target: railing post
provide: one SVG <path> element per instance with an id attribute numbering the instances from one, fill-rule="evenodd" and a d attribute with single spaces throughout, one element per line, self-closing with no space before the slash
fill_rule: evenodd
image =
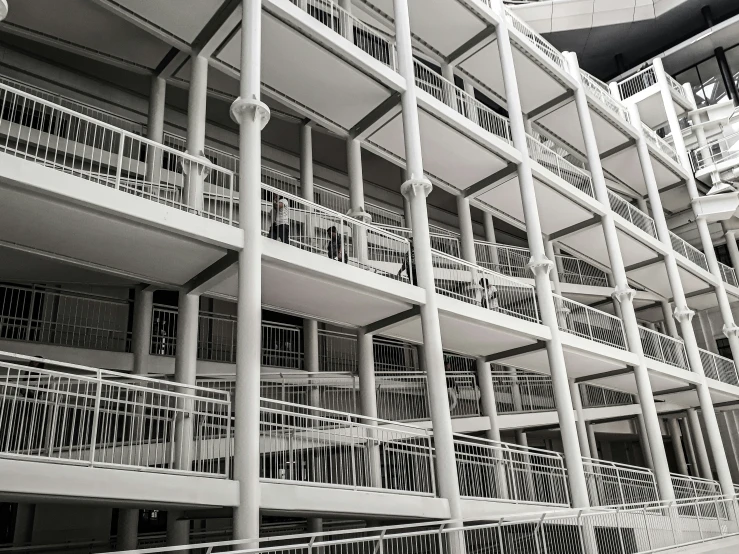
<path id="1" fill-rule="evenodd" d="M 356 455 L 355 448 L 355 435 L 356 427 L 353 422 L 351 416 L 347 416 L 347 421 L 349 425 L 350 437 L 350 450 L 351 454 L 352 476 L 352 483 L 355 490 L 358 488 L 355 455 Z"/>
<path id="2" fill-rule="evenodd" d="M 99 422 L 100 409 L 102 388 L 103 384 L 102 377 L 102 372 L 98 369 L 95 384 L 96 388 L 94 409 L 90 441 L 90 456 L 89 465 L 93 468 L 95 460 L 95 455 L 97 440 L 97 430 Z"/>
<path id="3" fill-rule="evenodd" d="M 121 190 L 121 179 L 123 162 L 124 150 L 125 141 L 126 135 L 122 133 L 119 133 L 119 146 L 117 155 L 116 168 L 116 175 L 115 186 L 116 190 Z M 150 144 L 149 148 L 153 148 Z M 153 153 L 156 155 L 156 152 Z"/>
<path id="4" fill-rule="evenodd" d="M 28 320 L 26 326 L 26 332 L 25 341 L 32 342 L 31 335 L 33 328 L 34 313 L 36 292 L 36 285 L 32 285 L 31 292 L 31 299 L 29 305 L 29 311 Z"/>

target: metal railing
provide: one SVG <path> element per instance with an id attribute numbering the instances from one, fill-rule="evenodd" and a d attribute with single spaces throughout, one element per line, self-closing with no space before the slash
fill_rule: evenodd
<path id="1" fill-rule="evenodd" d="M 628 110 L 623 104 L 612 96 L 608 85 L 599 80 L 585 71 L 581 70 L 581 78 L 586 91 L 594 97 L 611 112 L 617 116 L 622 121 L 631 124 L 631 119 Z"/>
<path id="2" fill-rule="evenodd" d="M 654 220 L 649 216 L 634 206 L 618 195 L 609 190 L 608 195 L 610 206 L 613 212 L 617 214 L 653 237 L 657 239 L 656 226 Z"/>
<path id="3" fill-rule="evenodd" d="M 739 376 L 733 360 L 699 348 L 701 361 L 706 377 L 717 380 L 724 383 L 739 386 Z"/>
<path id="4" fill-rule="evenodd" d="M 432 260 L 434 268 L 434 278 L 436 290 L 440 294 L 488 309 L 530 321 L 539 322 L 535 287 L 443 253 L 432 249 Z"/>
<path id="5" fill-rule="evenodd" d="M 80 348 L 122 352 L 130 351 L 131 334 L 128 330 L 129 301 L 67 290 L 34 285 L 30 286 L 2 285 L 0 289 L 0 339 L 17 340 Z"/>
<path id="6" fill-rule="evenodd" d="M 439 100 L 482 128 L 509 143 L 512 142 L 509 120 L 498 114 L 481 102 L 419 61 L 414 58 L 414 70 L 416 86 Z"/>
<path id="7" fill-rule="evenodd" d="M 604 344 L 612 346 L 623 350 L 627 349 L 626 340 L 622 320 L 615 316 L 558 295 L 553 295 L 559 323 L 560 330 Z"/>
<path id="8" fill-rule="evenodd" d="M 669 74 L 665 73 L 666 78 L 671 89 L 675 93 L 683 99 L 687 101 L 687 95 L 682 85 L 678 82 Z"/>
<path id="9" fill-rule="evenodd" d="M 94 119 L 104 122 L 119 128 L 142 136 L 146 134 L 146 124 L 137 122 L 130 119 L 92 105 L 48 90 L 37 86 L 28 84 L 11 78 L 0 76 L 0 83 L 43 99 L 55 104 L 65 107 Z"/>
<path id="10" fill-rule="evenodd" d="M 624 100 L 641 92 L 657 84 L 657 77 L 653 65 L 649 65 L 648 67 L 634 74 L 619 82 L 618 83 L 618 87 L 620 96 Z"/>
<path id="11" fill-rule="evenodd" d="M 670 337 L 661 333 L 639 326 L 639 332 L 644 354 L 648 358 L 662 362 L 679 368 L 688 370 L 690 369 L 685 346 L 682 340 Z"/>
<path id="12" fill-rule="evenodd" d="M 734 160 L 739 157 L 739 132 L 720 138 L 710 142 L 705 146 L 691 150 L 691 160 L 696 170 L 700 170 L 710 166 L 720 164 Z"/>
<path id="13" fill-rule="evenodd" d="M 393 37 L 377 28 L 369 25 L 351 14 L 330 0 L 289 0 L 294 4 L 320 22 L 334 31 L 377 60 L 393 69 L 397 68 L 395 41 Z"/>
<path id="14" fill-rule="evenodd" d="M 589 196 L 594 198 L 594 194 L 591 177 L 587 172 L 571 163 L 559 154 L 544 144 L 535 137 L 527 134 L 527 139 L 528 151 L 531 158 L 542 166 L 572 185 Z"/>
<path id="15" fill-rule="evenodd" d="M 460 248 L 459 237 L 449 233 L 440 233 L 430 229 L 430 242 L 432 248 L 455 257 L 460 257 Z M 408 239 L 412 239 L 412 230 L 404 227 L 391 226 L 387 225 L 377 225 L 388 231 L 397 235 Z"/>
<path id="16" fill-rule="evenodd" d="M 605 272 L 577 258 L 564 255 L 555 255 L 555 262 L 558 264 L 559 278 L 561 282 L 581 285 L 605 287 L 608 286 L 608 278 Z"/>
<path id="17" fill-rule="evenodd" d="M 555 452 L 456 434 L 454 440 L 457 473 L 462 497 L 480 499 L 499 499 L 519 503 L 524 502 L 562 506 L 569 506 L 569 498 L 564 456 Z"/>
<path id="18" fill-rule="evenodd" d="M 739 286 L 735 269 L 721 262 L 718 262 L 719 269 L 721 274 L 722 281 L 727 284 L 734 286 Z"/>
<path id="19" fill-rule="evenodd" d="M 589 552 L 632 554 L 651 552 L 739 535 L 739 509 L 734 498 L 719 496 L 713 498 L 680 500 L 611 507 L 595 507 L 583 509 L 558 509 L 547 512 L 535 512 L 486 521 L 479 518 L 466 521 L 453 520 L 347 530 L 292 536 L 289 544 L 285 544 L 285 537 L 268 537 L 153 550 L 150 554 L 214 552 L 236 552 L 242 554 L 291 554 L 317 551 L 337 553 L 382 553 L 431 552 L 439 554 L 524 552 L 552 553 Z"/>
<path id="20" fill-rule="evenodd" d="M 646 140 L 656 148 L 669 157 L 679 165 L 682 164 L 675 148 L 666 141 L 657 135 L 658 134 L 646 125 L 647 124 L 642 123 L 642 127 Z"/>
<path id="21" fill-rule="evenodd" d="M 0 356 L 14 362 L 0 362 L 0 449 L 0 457 L 80 465 L 91 467 L 132 468 L 142 471 L 182 473 L 224 478 L 228 475 L 228 460 L 224 467 L 219 461 L 230 456 L 230 435 L 231 401 L 229 393 L 190 385 L 185 386 L 128 374 L 3 352 Z"/>
<path id="22" fill-rule="evenodd" d="M 707 259 L 704 253 L 674 233 L 670 231 L 671 244 L 674 251 L 678 254 L 697 265 L 708 272 L 709 270 Z"/>
<path id="23" fill-rule="evenodd" d="M 527 264 L 531 258 L 530 250 L 526 248 L 518 247 L 487 242 L 479 240 L 475 240 L 475 251 L 477 264 L 487 269 L 506 275 L 517 278 L 525 278 L 532 279 L 533 275 Z"/>
<path id="24" fill-rule="evenodd" d="M 658 490 L 653 472 L 644 468 L 607 461 L 583 457 L 583 461 L 590 503 L 591 506 L 611 506 L 635 504 L 645 504 L 659 501 Z"/>
<path id="25" fill-rule="evenodd" d="M 118 190 L 208 218 L 227 223 L 233 223 L 234 173 L 215 165 L 205 158 L 192 156 L 83 114 L 0 83 L 0 151 L 79 177 L 100 185 Z"/>
<path id="26" fill-rule="evenodd" d="M 579 388 L 583 407 L 587 408 L 611 406 L 629 405 L 634 403 L 634 396 L 628 393 L 590 384 L 581 384 Z"/>
<path id="27" fill-rule="evenodd" d="M 509 370 L 494 367 L 492 377 L 496 403 L 496 409 L 498 413 L 518 413 L 538 411 L 550 411 L 556 408 L 551 377 L 513 368 Z"/>
<path id="28" fill-rule="evenodd" d="M 562 53 L 560 52 L 540 35 L 532 29 L 517 16 L 506 6 L 505 11 L 506 18 L 512 29 L 514 30 L 536 49 L 540 51 L 544 56 L 550 60 L 563 71 L 567 72 L 567 63 Z"/>
<path id="29" fill-rule="evenodd" d="M 348 214 L 350 210 L 350 198 L 348 194 L 329 189 L 319 185 L 314 185 L 314 202 L 338 212 Z M 388 209 L 372 203 L 365 202 L 364 206 L 367 214 L 371 216 L 373 225 L 383 226 L 388 228 L 397 227 L 403 227 L 404 221 L 403 215 Z"/>
<path id="30" fill-rule="evenodd" d="M 408 280 L 401 270 L 403 266 L 407 266 L 410 253 L 409 241 L 380 227 L 368 224 L 275 188 L 262 184 L 262 234 L 275 240 L 396 280 Z"/>
<path id="31" fill-rule="evenodd" d="M 713 498 L 722 495 L 719 483 L 712 480 L 672 473 L 671 474 L 671 480 L 674 492 L 677 499 Z"/>
<path id="32" fill-rule="evenodd" d="M 262 398 L 260 402 L 260 475 L 262 479 L 353 489 L 384 489 L 399 493 L 434 496 L 436 491 L 434 471 L 432 439 L 430 431 L 400 423 Z"/>

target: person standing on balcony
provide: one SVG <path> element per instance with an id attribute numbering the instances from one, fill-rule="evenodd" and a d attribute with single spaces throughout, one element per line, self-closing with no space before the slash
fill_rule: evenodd
<path id="1" fill-rule="evenodd" d="M 289 200 L 274 193 L 273 198 L 273 206 L 270 216 L 271 224 L 269 237 L 289 245 L 290 216 L 289 218 Z"/>
<path id="2" fill-rule="evenodd" d="M 417 280 L 415 258 L 415 253 L 413 241 L 412 236 L 409 240 L 409 251 L 397 275 L 399 278 L 402 277 L 403 272 L 405 271 L 411 284 L 417 285 Z"/>
<path id="3" fill-rule="evenodd" d="M 487 278 L 481 278 L 479 282 L 481 289 L 481 304 L 483 308 L 497 311 L 498 307 L 498 299 L 497 288 L 493 285 L 490 282 Z"/>
<path id="4" fill-rule="evenodd" d="M 445 370 L 447 390 L 449 400 L 450 414 L 454 414 L 454 410 L 456 409 L 459 399 L 459 392 L 456 380 L 450 375 L 453 370 L 450 359 L 448 357 L 445 361 Z"/>
<path id="5" fill-rule="evenodd" d="M 329 258 L 346 263 L 348 263 L 348 256 L 344 250 L 342 237 L 339 235 L 335 226 L 331 226 L 328 231 L 329 237 L 327 247 L 327 253 Z"/>

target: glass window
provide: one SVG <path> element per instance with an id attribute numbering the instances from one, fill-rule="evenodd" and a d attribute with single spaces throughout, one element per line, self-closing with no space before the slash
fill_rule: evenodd
<path id="1" fill-rule="evenodd" d="M 732 354 L 728 339 L 726 338 L 720 338 L 716 340 L 717 349 L 719 355 L 727 358 L 732 359 Z"/>
<path id="2" fill-rule="evenodd" d="M 739 88 L 739 45 L 725 51 L 725 53 L 729 67 L 733 75 L 734 81 L 737 84 L 737 88 Z"/>
<path id="3" fill-rule="evenodd" d="M 711 105 L 729 101 L 721 75 L 718 63 L 715 58 L 711 58 L 698 65 L 697 69 L 700 79 L 702 87 L 702 91 L 695 93 L 701 95 L 704 102 Z"/>

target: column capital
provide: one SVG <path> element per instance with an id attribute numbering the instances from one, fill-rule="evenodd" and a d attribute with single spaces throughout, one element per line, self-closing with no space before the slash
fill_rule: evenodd
<path id="1" fill-rule="evenodd" d="M 431 183 L 428 179 L 424 178 L 419 179 L 411 178 L 404 182 L 401 186 L 401 194 L 409 200 L 412 198 L 422 194 L 426 197 L 429 195 L 433 187 Z"/>
<path id="2" fill-rule="evenodd" d="M 548 275 L 554 267 L 554 262 L 545 256 L 537 257 L 532 256 L 532 257 L 527 264 L 527 268 L 531 270 L 535 275 Z"/>
<path id="3" fill-rule="evenodd" d="M 357 209 L 350 209 L 347 213 L 348 216 L 361 221 L 365 223 L 372 223 L 372 215 L 363 210 L 365 209 L 361 206 Z"/>
<path id="4" fill-rule="evenodd" d="M 635 291 L 627 286 L 622 288 L 617 286 L 611 296 L 621 304 L 628 299 L 629 302 L 632 301 L 635 295 Z"/>
<path id="5" fill-rule="evenodd" d="M 240 125 L 241 125 L 246 114 L 248 114 L 256 120 L 260 120 L 260 129 L 264 129 L 270 119 L 271 113 L 269 107 L 264 103 L 255 98 L 249 99 L 238 97 L 233 102 L 230 109 L 230 113 L 233 120 Z"/>
<path id="6" fill-rule="evenodd" d="M 686 306 L 682 307 L 676 307 L 673 313 L 674 319 L 681 323 L 684 321 L 690 322 L 694 316 L 695 312 Z"/>
<path id="7" fill-rule="evenodd" d="M 722 333 L 728 338 L 735 338 L 739 337 L 739 327 L 732 322 L 732 325 L 724 324 L 722 329 Z"/>

